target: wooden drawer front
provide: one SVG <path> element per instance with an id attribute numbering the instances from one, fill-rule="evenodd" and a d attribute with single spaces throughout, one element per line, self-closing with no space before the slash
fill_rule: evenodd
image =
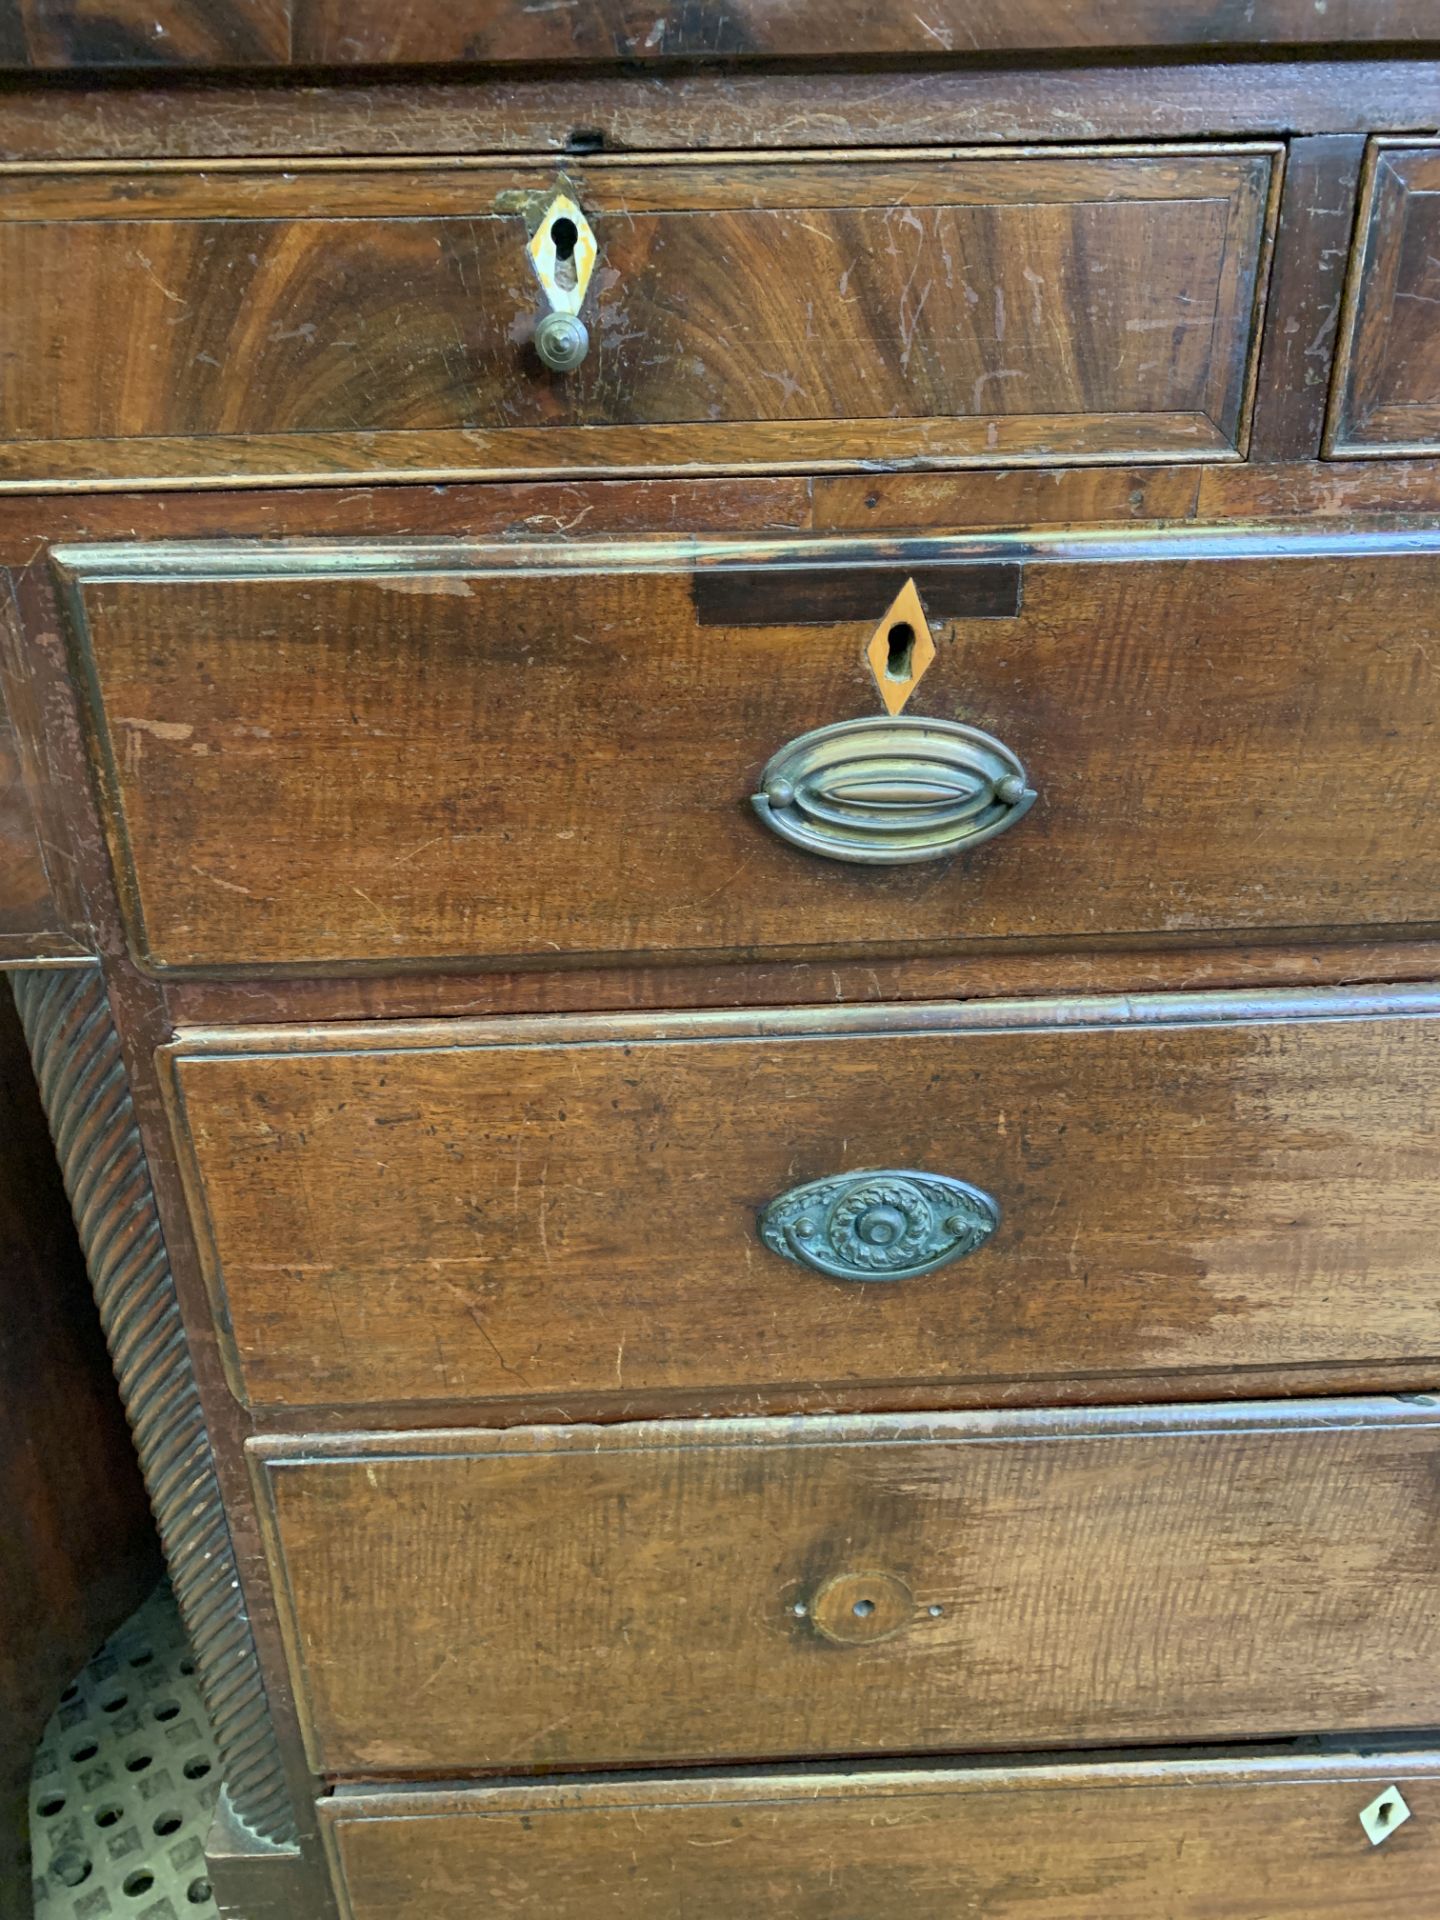
<path id="1" fill-rule="evenodd" d="M 256 1441 L 315 1770 L 344 1775 L 1067 1746 L 1422 1726 L 1440 1714 L 1440 1546 L 1434 1522 L 1440 1412 L 1389 1401 L 1099 1414 L 900 1416 Z"/>
<path id="2" fill-rule="evenodd" d="M 513 164 L 12 175 L 0 211 L 0 276 L 10 291 L 0 418 L 0 481 L 282 478 L 491 471 L 857 465 L 884 458 L 943 464 L 1233 456 L 1242 445 L 1279 150 L 1249 147 L 1094 153 L 1074 151 L 654 163 L 574 162 L 570 176 Z M 580 201 L 600 252 L 581 310 L 593 339 L 588 359 L 568 375 L 546 373 L 531 338 L 546 303 L 528 251 L 530 226 L 565 186 Z"/>
<path id="3" fill-rule="evenodd" d="M 144 965 L 181 971 L 300 964 L 328 969 L 439 960 L 551 965 L 559 958 L 940 953 L 988 941 L 1434 924 L 1440 895 L 1440 812 L 1432 805 L 1440 686 L 1440 534 L 964 542 L 896 551 L 853 542 L 784 548 L 549 546 L 510 549 L 141 548 L 72 550 L 78 671 L 89 690 L 131 940 Z M 810 854 L 768 832 L 751 805 L 770 756 L 816 727 L 885 713 L 865 649 L 898 624 L 889 611 L 911 578 L 937 649 L 903 716 L 957 720 L 996 737 L 1021 758 L 1040 799 L 1012 831 L 950 861 L 868 868 Z"/>
<path id="4" fill-rule="evenodd" d="M 919 12 L 905 0 L 827 0 L 827 5 L 775 5 L 772 0 L 724 0 L 724 4 L 660 9 L 644 0 L 576 0 L 553 6 L 530 0 L 391 0 L 138 0 L 28 0 L 9 0 L 0 19 L 0 68 L 318 67 L 462 65 L 588 60 L 658 63 L 670 59 L 820 58 L 917 55 L 929 59 L 953 51 L 1012 54 L 1154 47 L 1216 48 L 1259 43 L 1304 45 L 1432 40 L 1434 23 L 1425 0 L 1335 0 L 1321 14 L 1312 0 L 1268 0 L 1260 14 L 1225 3 L 1178 6 L 1167 0 L 1001 0 L 932 0 Z"/>
<path id="5" fill-rule="evenodd" d="M 953 1920 L 965 1913 L 996 1920 L 1158 1920 L 1387 1920 L 1429 1912 L 1440 1867 L 1440 1755 L 1427 1752 L 1371 1757 L 1196 1759 L 872 1773 L 782 1773 L 693 1782 L 376 1791 L 344 1787 L 318 1805 L 353 1920 L 434 1920 L 462 1886 L 477 1911 L 501 1911 L 520 1920 L 669 1920 L 701 1913 L 722 1920 Z M 1379 1845 L 1372 1844 L 1358 1816 L 1377 1799 L 1410 1811 Z"/>
<path id="6" fill-rule="evenodd" d="M 1190 1370 L 1318 1369 L 1363 1365 L 1423 1383 L 1440 1363 L 1434 1271 L 1440 1216 L 1434 1141 L 1440 1098 L 1440 1020 L 1384 1016 L 1388 1007 L 1440 1011 L 1440 989 L 1400 995 L 1275 997 L 1289 1024 L 1259 1018 L 1268 1001 L 1213 996 L 1091 1003 L 521 1021 L 217 1036 L 182 1042 L 170 1060 L 183 1158 L 242 1397 L 269 1406 L 492 1399 L 621 1410 L 656 1394 L 743 1409 L 748 1390 L 839 1392 L 885 1384 L 954 1393 L 1009 1379 L 1156 1375 L 1157 1390 Z M 935 1271 L 897 1280 L 838 1280 L 770 1251 L 756 1228 L 760 1208 L 806 1181 L 880 1168 L 911 1168 L 973 1184 L 998 1201 L 1002 1223 L 987 1243 Z M 1087 1025 L 1050 1030 L 1060 1011 Z"/>
<path id="7" fill-rule="evenodd" d="M 1440 287 L 1440 144 L 1377 145 L 1372 150 L 1359 226 L 1360 239 L 1352 270 L 1326 451 L 1342 457 L 1440 453 L 1440 327 L 1436 326 Z"/>

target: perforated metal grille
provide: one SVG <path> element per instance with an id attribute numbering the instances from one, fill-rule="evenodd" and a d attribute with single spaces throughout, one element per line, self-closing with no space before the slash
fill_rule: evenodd
<path id="1" fill-rule="evenodd" d="M 183 1629 L 168 1586 L 162 1586 L 67 1688 L 37 1751 L 32 1778 L 31 1809 L 36 1920 L 210 1920 L 216 1913 L 206 1874 L 203 1846 L 219 1789 L 219 1769 Z"/>

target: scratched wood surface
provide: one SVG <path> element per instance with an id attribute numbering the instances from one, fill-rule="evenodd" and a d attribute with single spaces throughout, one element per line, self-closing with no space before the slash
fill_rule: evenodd
<path id="1" fill-rule="evenodd" d="M 28 953 L 37 939 L 43 944 L 47 935 L 59 935 L 58 915 L 41 849 L 39 835 L 20 757 L 19 743 L 0 688 L 0 961 Z"/>
<path id="2" fill-rule="evenodd" d="M 1440 184 L 1440 146 L 1381 147 L 1373 153 L 1360 220 L 1360 237 L 1352 262 L 1346 327 L 1337 370 L 1328 450 L 1346 457 L 1403 452 L 1433 454 L 1440 450 L 1440 332 L 1435 323 L 1440 303 L 1440 216 L 1435 212 Z"/>
<path id="3" fill-rule="evenodd" d="M 437 1772 L 1142 1743 L 1426 1725 L 1440 1712 L 1440 1570 L 1433 1520 L 1440 1409 L 1392 1401 L 1138 1411 L 686 1423 L 250 1443 L 267 1499 L 315 1767 L 359 1777 Z"/>
<path id="4" fill-rule="evenodd" d="M 0 483 L 317 478 L 338 474 L 852 465 L 888 457 L 992 466 L 1002 460 L 1234 454 L 1243 442 L 1276 163 L 1269 149 L 1149 155 L 866 159 L 638 166 L 600 160 L 570 167 L 601 252 L 584 309 L 594 342 L 585 364 L 564 377 L 546 373 L 532 346 L 543 299 L 527 250 L 526 195 L 548 195 L 558 174 L 522 165 L 274 172 L 15 174 L 0 202 L 0 273 L 7 285 L 7 352 L 29 371 L 0 400 Z"/>
<path id="5" fill-rule="evenodd" d="M 41 496 L 0 492 L 0 562 L 22 570 L 53 544 L 324 538 L 361 543 L 378 538 L 531 538 L 668 533 L 680 539 L 721 533 L 749 540 L 787 534 L 927 534 L 1223 526 L 1237 522 L 1284 534 L 1320 521 L 1340 532 L 1380 524 L 1425 532 L 1440 509 L 1440 466 L 1399 456 L 1392 459 L 1004 468 L 975 472 L 892 471 L 857 474 L 638 477 L 605 479 L 530 478 L 435 487 L 364 485 L 307 488 L 66 492 Z"/>
<path id="6" fill-rule="evenodd" d="M 212 75 L 203 86 L 175 86 L 164 76 L 133 76 L 124 88 L 77 77 L 64 87 L 15 85 L 0 93 L 0 158 L 14 162 L 118 159 L 234 159 L 472 154 L 552 155 L 567 165 L 592 154 L 684 153 L 1064 141 L 1164 141 L 1359 132 L 1440 124 L 1440 63 L 1420 50 L 1386 47 L 1363 57 L 1357 52 L 1291 61 L 1238 56 L 1178 60 L 1130 55 L 1029 65 L 957 61 L 804 65 L 679 63 L 660 75 L 639 67 L 461 68 L 419 77 L 370 73 L 362 87 L 315 73 L 282 88 L 256 77 Z"/>
<path id="7" fill-rule="evenodd" d="M 723 1920 L 848 1920 L 859 1911 L 882 1920 L 951 1920 L 965 1912 L 996 1920 L 1239 1920 L 1374 1920 L 1427 1909 L 1436 1879 L 1440 1756 L 1403 1751 L 1374 1758 L 1284 1756 L 1013 1764 L 950 1770 L 741 1775 L 706 1781 L 451 1789 L 342 1790 L 321 1803 L 355 1920 L 429 1920 L 457 1885 L 476 1901 L 526 1920 L 664 1920 L 701 1911 Z M 1373 1848 L 1356 1817 L 1376 1796 L 1397 1785 L 1413 1817 Z"/>
<path id="8" fill-rule="evenodd" d="M 1034 1376 L 1308 1365 L 1324 1392 L 1326 1365 L 1409 1360 L 1419 1378 L 1440 1362 L 1440 1321 L 1428 1282 L 1440 1229 L 1440 1195 L 1431 1174 L 1440 1097 L 1440 1019 L 1367 1018 L 1387 1001 L 1354 994 L 1344 1021 L 1324 994 L 1294 1023 L 1182 1024 L 1215 1017 L 1213 1000 L 1167 1002 L 1167 1029 L 1116 1027 L 1116 1002 L 1094 1027 L 1047 1030 L 1067 1009 L 1044 1001 L 1014 1015 L 1015 1031 L 978 1032 L 959 1006 L 786 1016 L 703 1016 L 527 1022 L 513 1042 L 504 1022 L 222 1036 L 223 1053 L 184 1041 L 172 1061 L 194 1207 L 245 1394 L 266 1406 L 450 1400 L 704 1392 L 710 1405 L 748 1387 L 928 1386 L 942 1405 L 949 1384 Z M 792 1186 L 841 1173 L 890 1166 L 967 1179 L 999 1200 L 1003 1225 L 985 1248 L 929 1276 L 884 1285 L 834 1281 L 769 1252 L 757 1235 L 758 1210 Z"/>
<path id="9" fill-rule="evenodd" d="M 136 951 L 162 968 L 541 961 L 563 958 L 854 957 L 966 951 L 967 944 L 1312 927 L 1356 933 L 1433 922 L 1440 890 L 1440 830 L 1433 795 L 1439 550 L 1431 534 L 1335 540 L 1279 534 L 1195 547 L 1123 541 L 1028 552 L 1018 619 L 933 619 L 940 652 L 907 711 L 959 718 L 998 736 L 1024 759 L 1041 799 L 1019 826 L 965 858 L 894 869 L 860 869 L 806 854 L 765 830 L 749 803 L 769 755 L 816 725 L 881 711 L 864 649 L 907 569 L 906 550 L 841 546 L 832 561 L 877 566 L 873 620 L 811 627 L 792 575 L 777 571 L 775 625 L 704 626 L 693 605 L 693 550 L 545 543 L 375 561 L 380 577 L 364 577 L 365 553 L 78 551 L 82 670 L 93 688 L 114 833 Z"/>
<path id="10" fill-rule="evenodd" d="M 0 9 L 0 64 L 14 68 L 285 67 L 411 65 L 726 58 L 1087 52 L 1148 47 L 1208 49 L 1285 42 L 1295 46 L 1435 41 L 1437 25 L 1425 0 L 1330 0 L 1322 12 L 1309 0 L 1269 0 L 1239 8 L 1228 0 L 1176 5 L 1170 0 L 932 0 L 921 8 L 891 0 L 825 0 L 580 0 L 558 6 L 536 5 L 533 0 L 412 0 L 402 8 L 385 0 L 83 0 L 5 0 Z"/>

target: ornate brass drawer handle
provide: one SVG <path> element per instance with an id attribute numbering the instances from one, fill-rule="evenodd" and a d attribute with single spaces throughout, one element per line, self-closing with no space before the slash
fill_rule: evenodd
<path id="1" fill-rule="evenodd" d="M 1000 1223 L 1000 1208 L 991 1196 L 964 1182 L 943 1176 L 906 1170 L 875 1170 L 822 1179 L 792 1189 L 770 1202 L 759 1215 L 759 1236 L 773 1252 L 836 1279 L 890 1282 L 925 1274 L 971 1253 L 989 1239 Z"/>
<path id="2" fill-rule="evenodd" d="M 941 858 L 994 837 L 1019 821 L 1036 800 L 1022 763 L 1004 744 L 977 729 L 944 720 L 899 717 L 842 721 L 800 736 L 771 757 L 752 802 L 761 819 L 779 836 L 815 854 L 846 862 L 891 865 Z"/>

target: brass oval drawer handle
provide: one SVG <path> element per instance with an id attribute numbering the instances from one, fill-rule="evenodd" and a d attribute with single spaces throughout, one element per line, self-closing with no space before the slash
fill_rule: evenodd
<path id="1" fill-rule="evenodd" d="M 872 1170 L 813 1181 L 790 1190 L 770 1202 L 759 1215 L 759 1235 L 768 1249 L 835 1279 L 891 1282 L 925 1274 L 970 1254 L 990 1238 L 1000 1223 L 999 1203 L 980 1189 L 949 1177 L 907 1170 Z"/>
<path id="2" fill-rule="evenodd" d="M 1001 742 L 972 727 L 941 719 L 899 718 L 845 720 L 802 735 L 772 756 L 752 803 L 762 820 L 779 836 L 815 854 L 846 862 L 891 865 L 941 858 L 991 839 L 1023 818 L 1037 798 L 1020 760 Z"/>

